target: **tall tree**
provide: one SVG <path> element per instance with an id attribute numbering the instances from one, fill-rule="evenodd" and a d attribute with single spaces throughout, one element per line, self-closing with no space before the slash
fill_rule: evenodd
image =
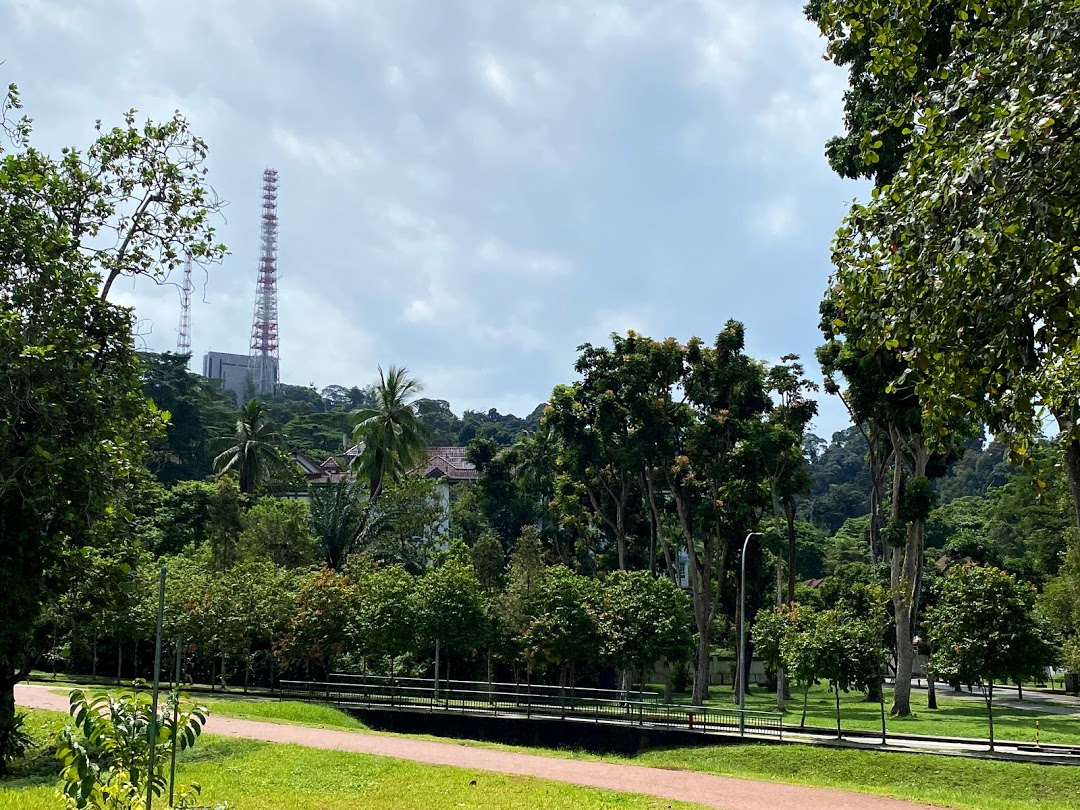
<path id="1" fill-rule="evenodd" d="M 414 398 L 423 390 L 422 382 L 410 376 L 406 368 L 391 366 L 386 373 L 379 367 L 379 381 L 374 390 L 375 403 L 352 412 L 355 440 L 362 445 L 360 454 L 354 462 L 355 471 L 367 482 L 370 500 L 377 499 L 385 483 L 399 478 L 422 461 L 424 456 L 425 432 L 413 403 Z"/>
<path id="2" fill-rule="evenodd" d="M 283 465 L 278 448 L 279 435 L 269 419 L 266 405 L 252 398 L 242 407 L 237 417 L 233 435 L 220 440 L 231 444 L 213 460 L 219 475 L 232 471 L 236 473 L 241 493 L 250 494 L 277 468 Z"/>
<path id="3" fill-rule="evenodd" d="M 769 416 L 769 433 L 766 439 L 768 446 L 765 461 L 777 524 L 781 507 L 786 521 L 783 533 L 787 542 L 787 581 L 786 600 L 790 602 L 795 600 L 796 569 L 796 497 L 808 491 L 811 483 L 803 450 L 807 428 L 817 412 L 817 403 L 805 395 L 817 389 L 817 385 L 804 377 L 804 369 L 797 355 L 785 355 L 778 364 L 769 369 L 766 384 L 778 401 Z"/>
<path id="4" fill-rule="evenodd" d="M 1078 524 L 1080 517 L 1080 355 L 1077 351 L 1075 315 L 1080 308 L 1080 285 L 1076 284 L 1077 233 L 1080 228 L 1080 197 L 1075 179 L 1080 160 L 1080 140 L 1073 96 L 1080 59 L 1080 13 L 1072 0 L 954 1 L 949 51 L 910 96 L 889 107 L 883 119 L 916 135 L 899 172 L 868 203 L 854 205 L 834 244 L 837 290 L 847 311 L 861 310 L 873 315 L 865 346 L 899 349 L 906 368 L 920 372 L 914 382 L 930 432 L 959 415 L 977 413 L 996 432 L 1010 436 L 1016 456 L 1023 457 L 1047 410 L 1057 421 Z M 834 57 L 847 46 L 864 49 L 868 74 L 885 83 L 918 72 L 920 47 L 933 27 L 931 0 L 852 2 L 824 2 L 821 21 Z M 886 145 L 870 134 L 859 142 L 864 159 L 872 163 Z"/>
<path id="5" fill-rule="evenodd" d="M 575 364 L 575 371 L 582 375 L 582 380 L 571 385 L 556 387 L 543 420 L 559 442 L 558 469 L 581 486 L 588 497 L 594 515 L 599 518 L 615 547 L 619 570 L 627 568 L 627 545 L 628 511 L 641 503 L 639 472 L 642 466 L 641 449 L 635 438 L 636 429 L 633 403 L 638 394 L 635 386 L 639 381 L 633 365 L 634 334 L 625 338 L 613 333 L 611 349 L 584 344 L 578 347 L 579 357 Z"/>
<path id="6" fill-rule="evenodd" d="M 6 380 L 0 392 L 0 606 L 0 752 L 15 723 L 14 685 L 26 676 L 45 647 L 44 608 L 66 590 L 79 549 L 94 542 L 125 543 L 125 536 L 95 534 L 95 524 L 124 506 L 123 496 L 135 483 L 149 437 L 163 421 L 142 395 L 132 337 L 132 312 L 107 301 L 111 285 L 122 274 L 166 275 L 184 249 L 207 261 L 222 255 L 207 221 L 212 209 L 203 179 L 205 147 L 179 114 L 163 124 L 135 125 L 133 112 L 126 115 L 122 126 L 99 132 L 87 150 L 67 149 L 58 161 L 29 146 L 30 120 L 10 121 L 8 114 L 20 104 L 13 86 L 0 108 L 4 131 L 14 136 L 16 151 L 0 155 L 0 363 Z"/>

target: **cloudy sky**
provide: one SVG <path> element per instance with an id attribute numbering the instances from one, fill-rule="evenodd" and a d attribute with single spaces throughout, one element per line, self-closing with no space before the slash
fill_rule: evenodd
<path id="1" fill-rule="evenodd" d="M 280 170 L 280 307 L 282 380 L 296 385 L 366 384 L 379 364 L 405 364 L 426 382 L 428 396 L 449 400 L 455 410 L 495 408 L 524 416 L 557 384 L 572 379 L 576 345 L 632 328 L 655 337 L 713 337 L 729 317 L 746 322 L 750 353 L 767 360 L 798 351 L 813 368 L 818 302 L 827 282 L 829 240 L 852 199 L 867 189 L 832 175 L 821 153 L 824 140 L 840 129 L 844 73 L 822 59 L 823 45 L 800 12 L 801 0 L 578 0 L 333 0 L 234 2 L 223 0 L 0 0 L 0 81 L 19 84 L 41 148 L 88 144 L 95 119 L 116 123 L 128 107 L 159 119 L 180 108 L 210 146 L 210 182 L 229 204 L 218 230 L 232 253 L 197 281 L 193 313 L 194 367 L 206 350 L 247 352 L 257 265 L 261 173 L 267 165 Z M 150 349 L 174 349 L 180 301 L 176 288 L 126 283 L 120 295 L 137 307 Z M 826 436 L 847 423 L 841 407 L 824 395 L 817 431 Z"/>

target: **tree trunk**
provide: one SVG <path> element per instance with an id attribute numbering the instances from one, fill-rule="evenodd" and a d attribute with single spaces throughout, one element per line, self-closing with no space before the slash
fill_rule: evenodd
<path id="1" fill-rule="evenodd" d="M 670 705 L 672 698 L 672 681 L 671 662 L 665 658 L 663 665 L 663 702 Z"/>
<path id="2" fill-rule="evenodd" d="M 116 682 L 119 686 L 122 680 L 122 664 L 123 660 L 122 655 L 122 641 L 118 640 L 117 649 L 117 671 Z"/>
<path id="3" fill-rule="evenodd" d="M 837 729 L 837 738 L 842 739 L 841 724 L 841 715 L 840 706 L 839 687 L 835 683 L 833 687 L 835 696 L 836 721 Z"/>
<path id="4" fill-rule="evenodd" d="M 807 713 L 808 701 L 808 695 L 810 687 L 810 682 L 808 681 L 804 689 L 804 700 L 800 722 L 800 728 L 804 728 Z"/>
<path id="5" fill-rule="evenodd" d="M 96 632 L 93 637 L 92 650 L 92 679 L 96 684 L 97 678 L 98 650 L 98 637 Z"/>
<path id="6" fill-rule="evenodd" d="M 927 674 L 928 684 L 928 708 L 934 710 L 938 709 L 936 697 L 936 685 L 934 677 L 932 673 L 928 670 Z"/>
<path id="7" fill-rule="evenodd" d="M 1065 443 L 1063 453 L 1065 470 L 1073 502 L 1078 530 L 1080 530 L 1080 440 Z M 1066 424 L 1059 418 L 1059 424 L 1065 430 Z"/>
<path id="8" fill-rule="evenodd" d="M 1018 700 L 1023 701 L 1022 683 L 1021 681 L 1017 681 L 1018 695 Z"/>
<path id="9" fill-rule="evenodd" d="M 909 525 L 902 557 L 894 552 L 891 565 L 891 582 L 893 593 L 897 655 L 897 666 L 894 687 L 894 698 L 891 713 L 897 716 L 907 716 L 911 714 L 910 699 L 911 681 L 915 652 L 913 642 L 913 633 L 918 605 L 923 553 L 923 520 L 915 520 Z M 896 523 L 899 519 L 903 462 L 902 443 L 898 431 L 893 432 L 894 456 L 894 469 L 892 519 Z M 913 454 L 913 476 L 917 478 L 925 476 L 929 455 L 921 438 L 917 436 L 910 441 Z"/>
<path id="10" fill-rule="evenodd" d="M 16 712 L 14 689 L 16 681 L 10 678 L 3 678 L 0 682 L 0 752 L 7 750 L 8 746 L 8 737 L 14 727 Z M 7 761 L 0 756 L 0 776 L 7 773 Z"/>
<path id="11" fill-rule="evenodd" d="M 695 669 L 692 700 L 693 705 L 702 707 L 709 696 L 710 641 L 707 629 L 703 632 L 699 630 L 697 648 L 695 660 Z"/>
<path id="12" fill-rule="evenodd" d="M 994 730 L 992 705 L 993 695 L 993 680 L 991 679 L 987 686 L 987 696 L 986 700 L 988 712 L 989 728 L 989 748 L 992 753 L 994 750 Z"/>
<path id="13" fill-rule="evenodd" d="M 788 571 L 786 600 L 789 604 L 795 601 L 796 575 L 796 540 L 795 521 L 796 507 L 793 498 L 785 498 L 784 503 L 786 513 L 788 548 Z"/>

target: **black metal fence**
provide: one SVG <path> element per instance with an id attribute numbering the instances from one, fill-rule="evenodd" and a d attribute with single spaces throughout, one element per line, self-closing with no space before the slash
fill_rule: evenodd
<path id="1" fill-rule="evenodd" d="M 709 707 L 698 707 L 660 703 L 656 693 L 646 693 L 643 701 L 635 691 L 622 700 L 617 691 L 543 687 L 501 683 L 442 681 L 437 684 L 431 679 L 394 679 L 365 676 L 336 676 L 337 680 L 325 682 L 280 681 L 280 699 L 325 702 L 347 707 L 533 718 L 547 718 L 614 723 L 706 733 L 724 732 L 783 738 L 783 717 L 778 713 Z"/>

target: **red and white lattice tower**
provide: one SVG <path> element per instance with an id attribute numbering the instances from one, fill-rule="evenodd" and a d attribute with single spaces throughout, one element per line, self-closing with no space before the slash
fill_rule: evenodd
<path id="1" fill-rule="evenodd" d="M 255 391 L 260 394 L 271 395 L 275 392 L 278 380 L 279 352 L 277 279 L 277 194 L 278 172 L 273 169 L 266 169 L 263 174 L 263 191 L 261 237 L 261 250 L 251 335 L 249 368 Z"/>
<path id="2" fill-rule="evenodd" d="M 191 304 L 192 280 L 191 276 L 192 270 L 192 256 L 188 254 L 185 262 L 183 284 L 181 288 L 181 313 L 177 336 L 176 354 L 191 354 Z"/>

